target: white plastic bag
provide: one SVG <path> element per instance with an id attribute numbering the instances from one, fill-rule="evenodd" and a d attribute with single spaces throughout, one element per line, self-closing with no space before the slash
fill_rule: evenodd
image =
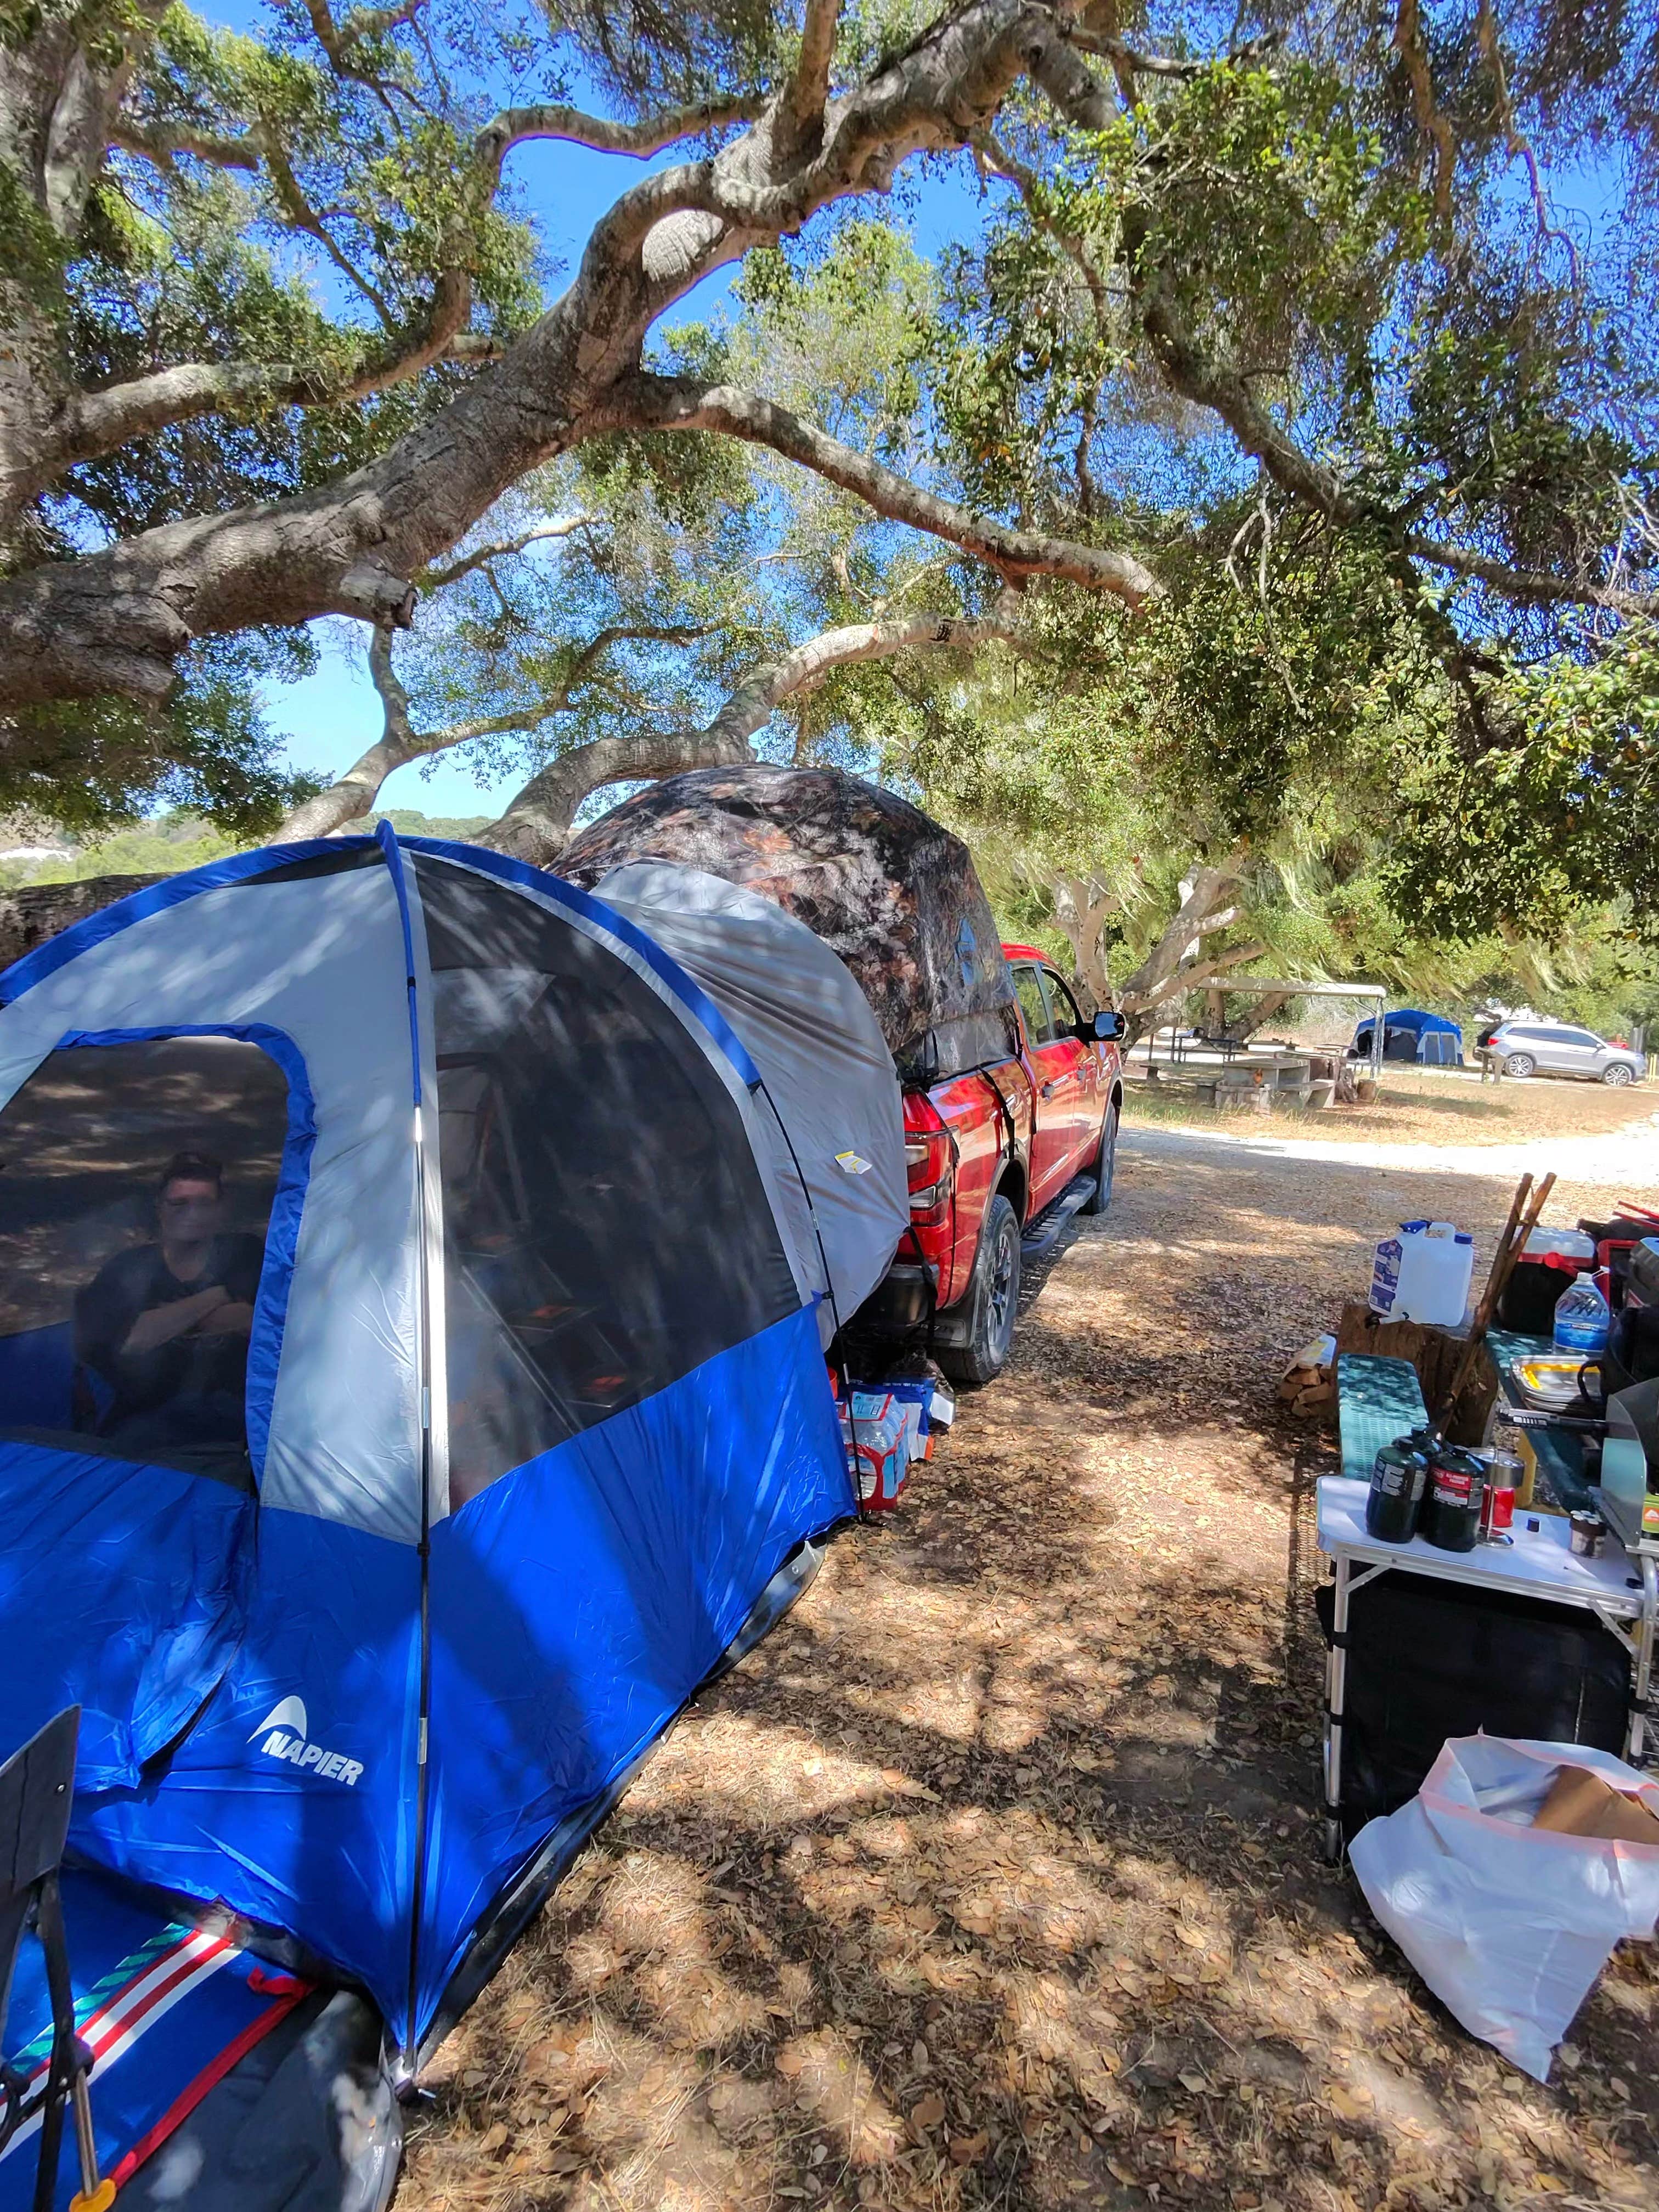
<path id="1" fill-rule="evenodd" d="M 1539 2081 L 1547 2080 L 1553 2051 L 1620 1937 L 1653 1938 L 1659 1918 L 1659 1848 L 1533 1829 L 1529 1825 L 1562 1766 L 1583 1767 L 1659 1814 L 1659 1786 L 1611 1755 L 1587 1747 L 1480 1735 L 1448 1741 L 1415 1799 L 1389 1816 L 1371 1820 L 1353 1840 L 1349 1858 L 1372 1911 L 1429 1986 L 1464 2026 Z"/>

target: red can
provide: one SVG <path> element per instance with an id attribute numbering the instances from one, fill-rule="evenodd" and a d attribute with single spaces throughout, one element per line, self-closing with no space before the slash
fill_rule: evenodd
<path id="1" fill-rule="evenodd" d="M 1480 1534 L 1484 1540 L 1507 1532 L 1512 1528 L 1517 1482 L 1522 1471 L 1520 1462 L 1510 1454 L 1494 1453 L 1488 1458 L 1486 1482 L 1481 1508 Z"/>

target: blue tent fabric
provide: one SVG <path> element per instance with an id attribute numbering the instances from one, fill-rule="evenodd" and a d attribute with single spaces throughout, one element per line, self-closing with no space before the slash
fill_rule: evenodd
<path id="1" fill-rule="evenodd" d="M 1388 1012 L 1383 1018 L 1385 1046 L 1389 1057 L 1404 1057 L 1434 1064 L 1460 1064 L 1462 1060 L 1462 1036 L 1461 1026 L 1447 1018 L 1421 1010 L 1404 1009 Z M 1374 1019 L 1367 1018 L 1357 1026 L 1352 1049 L 1358 1053 L 1370 1051 L 1373 1039 Z M 1401 1046 L 1396 1050 L 1396 1039 L 1415 1038 L 1415 1050 Z"/>
<path id="2" fill-rule="evenodd" d="M 548 1833 L 637 1759 L 709 1672 L 800 1534 L 842 1520 L 849 1509 L 835 1408 L 825 1386 L 814 1316 L 805 1310 L 645 1401 L 540 1457 L 479 1494 L 434 1532 L 433 1819 L 446 1844 L 428 1869 L 422 1998 L 434 2004 L 465 1946 L 457 1942 Z"/>
<path id="3" fill-rule="evenodd" d="M 1404 1030 L 1419 1036 L 1425 1034 L 1447 1034 L 1462 1040 L 1461 1026 L 1448 1018 L 1419 1010 L 1401 1009 L 1388 1012 L 1383 1018 L 1385 1030 Z M 1369 1038 L 1373 1026 L 1372 1019 L 1368 1018 L 1359 1024 L 1356 1034 L 1356 1043 Z"/>
<path id="4" fill-rule="evenodd" d="M 5 1686 L 6 1755 L 69 1703 L 82 1705 L 76 1782 L 86 1790 L 137 1784 L 143 1764 L 161 1751 L 192 1717 L 231 1660 L 240 1636 L 250 1560 L 247 1547 L 252 1500 L 222 1483 L 167 1468 L 14 1442 L 0 1448 L 0 1680 Z"/>
<path id="5" fill-rule="evenodd" d="M 224 1906 L 255 1923 L 291 1935 L 308 1953 L 369 1989 L 390 2020 L 404 2014 L 416 1843 L 415 1796 L 420 1713 L 420 1562 L 416 1548 L 278 1508 L 259 1512 L 258 1558 L 240 1644 L 199 1718 L 161 1770 L 131 1790 L 77 1790 L 70 1844 L 96 1863 L 153 1887 Z M 344 1763 L 340 1771 L 320 1771 L 327 1756 Z"/>
<path id="6" fill-rule="evenodd" d="M 33 1310 L 88 1276 L 156 1187 L 100 1151 L 76 1170 L 71 1127 L 0 1206 L 0 1674 L 11 1692 L 1 1754 L 72 1698 L 83 1706 L 72 1846 L 112 1875 L 228 1909 L 373 1996 L 398 2046 L 412 2052 L 499 1904 L 555 1834 L 623 1777 L 714 1666 L 787 1559 L 857 1508 L 806 1281 L 757 1133 L 748 1052 L 709 998 L 639 928 L 594 898 L 488 854 L 385 836 L 246 855 L 141 894 L 58 938 L 0 978 L 0 1130 L 36 1081 L 88 1080 L 136 1039 L 260 1048 L 286 1077 L 288 1105 L 250 1338 L 246 1409 L 252 1493 L 189 1464 L 131 1461 L 90 1431 L 68 1321 Z M 630 1252 L 601 1328 L 572 1292 L 538 1291 L 502 1260 L 515 1236 L 538 1267 L 562 1267 L 635 1169 L 629 1128 L 545 1103 L 538 1135 L 579 1126 L 615 1157 L 568 1162 L 570 1202 L 599 1208 L 561 1227 L 558 1147 L 483 1186 L 468 1145 L 501 1143 L 502 1115 L 477 1103 L 498 1060 L 592 1032 L 594 990 L 611 990 L 616 1022 L 640 1012 L 598 1097 L 684 1097 L 704 1120 L 685 1133 L 690 1220 L 715 1259 L 727 1235 L 745 1292 L 675 1310 L 649 1271 L 650 1193 L 626 1210 L 646 1250 Z M 474 887 L 451 906 L 442 953 L 491 1020 L 439 1050 L 427 910 L 446 868 Z M 475 959 L 457 934 L 478 903 L 529 900 L 540 933 L 483 932 Z M 491 945 L 539 944 L 550 930 L 582 937 L 581 960 L 535 972 Z M 521 1393 L 523 1414 L 478 1432 L 473 1392 Z M 536 1433 L 545 1447 L 477 1472 L 485 1438 Z M 472 1421 L 471 1474 L 451 1495 L 447 1471 L 459 1428 Z M 66 1209 L 76 1172 L 92 1193 L 82 1214 Z M 574 1044 L 559 1080 L 586 1079 Z M 467 1365 L 480 1330 L 497 1351 Z"/>

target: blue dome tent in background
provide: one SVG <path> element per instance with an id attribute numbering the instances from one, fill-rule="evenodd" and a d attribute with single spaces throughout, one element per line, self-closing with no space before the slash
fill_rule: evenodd
<path id="1" fill-rule="evenodd" d="M 1395 1060 L 1414 1060 L 1419 1064 L 1462 1065 L 1462 1033 L 1460 1026 L 1449 1019 L 1421 1010 L 1405 1009 L 1388 1012 L 1384 1017 L 1382 1059 Z M 1352 1048 L 1356 1056 L 1370 1053 L 1374 1023 L 1370 1018 L 1358 1025 Z"/>
<path id="2" fill-rule="evenodd" d="M 629 915 L 550 877 L 477 848 L 394 836 L 381 833 L 244 854 L 142 891 L 45 945 L 0 979 L 0 1673 L 8 1692 L 2 1753 L 70 1701 L 83 1709 L 71 1846 L 96 1866 L 172 1896 L 218 1902 L 371 1993 L 406 2064 L 473 1995 L 577 1843 L 693 1690 L 804 1581 L 810 1540 L 856 1510 L 821 1346 L 820 1304 L 845 1315 L 881 1276 L 908 1217 L 898 1084 L 878 1027 L 844 968 L 798 922 L 643 879 Z M 153 1230 L 158 1181 L 180 1153 L 222 1167 L 221 1238 L 257 1261 L 243 1397 L 157 1398 L 162 1361 L 105 1321 L 112 1259 Z M 653 898 L 696 957 L 698 981 L 649 933 Z M 207 1376 L 222 1352 L 193 1336 L 173 1367 Z M 743 942 L 723 1012 L 720 928 Z"/>

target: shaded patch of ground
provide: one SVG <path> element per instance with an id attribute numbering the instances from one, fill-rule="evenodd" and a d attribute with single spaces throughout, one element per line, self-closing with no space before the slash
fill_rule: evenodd
<path id="1" fill-rule="evenodd" d="M 1284 1359 L 1364 1283 L 1373 1238 L 1402 1213 L 1449 1213 L 1480 1231 L 1483 1270 L 1510 1185 L 1235 1156 L 1189 1166 L 1130 1159 L 1113 1211 L 1046 1270 L 1002 1382 L 964 1398 L 957 1427 L 891 1523 L 848 1531 L 789 1620 L 684 1720 L 432 2070 L 436 2110 L 413 2129 L 399 2212 L 451 2207 L 708 2208 L 1233 2207 L 1240 2212 L 1430 2212 L 1452 2205 L 1639 2207 L 1659 2202 L 1659 1971 L 1650 1950 L 1626 1946 L 1583 2010 L 1551 2086 L 1533 2085 L 1455 2027 L 1374 1925 L 1350 1880 L 1318 1860 L 1316 1745 L 1321 1684 L 1310 1486 L 1334 1458 L 1329 1438 L 1282 1418 L 1273 1393 Z M 1570 1221 L 1605 1194 L 1565 1188 L 1552 1217 Z"/>

